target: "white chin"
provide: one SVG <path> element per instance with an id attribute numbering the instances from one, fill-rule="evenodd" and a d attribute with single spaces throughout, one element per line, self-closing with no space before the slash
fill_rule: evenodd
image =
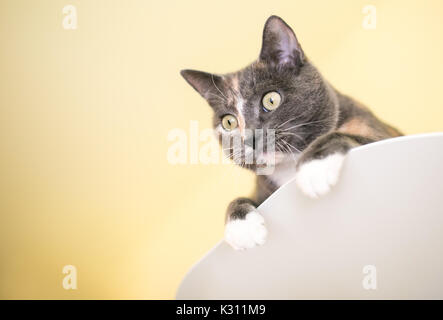
<path id="1" fill-rule="evenodd" d="M 262 164 L 264 165 L 268 165 L 277 164 L 282 162 L 289 156 L 280 152 L 277 152 L 273 153 L 264 153 L 259 156 L 257 160 L 257 162 Z"/>

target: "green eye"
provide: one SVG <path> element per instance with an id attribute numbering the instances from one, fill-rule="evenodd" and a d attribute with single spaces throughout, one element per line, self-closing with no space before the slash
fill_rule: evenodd
<path id="1" fill-rule="evenodd" d="M 279 93 L 274 91 L 266 93 L 262 100 L 263 107 L 265 108 L 265 111 L 270 111 L 274 110 L 279 107 L 279 106 L 281 102 L 281 97 Z"/>
<path id="2" fill-rule="evenodd" d="M 229 115 L 225 115 L 222 119 L 222 125 L 225 130 L 230 131 L 236 128 L 238 124 L 237 121 L 236 117 L 233 116 L 233 115 L 227 114 Z"/>

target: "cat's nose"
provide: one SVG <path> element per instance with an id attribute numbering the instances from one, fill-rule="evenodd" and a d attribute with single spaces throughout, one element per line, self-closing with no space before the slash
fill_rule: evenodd
<path id="1" fill-rule="evenodd" d="M 256 143 L 255 142 L 256 138 L 254 134 L 250 134 L 246 136 L 244 142 L 245 145 L 251 147 L 252 149 L 256 149 L 255 148 Z"/>
<path id="2" fill-rule="evenodd" d="M 255 150 L 257 150 L 257 148 L 263 148 L 264 134 L 263 129 L 258 129 L 254 130 L 248 130 L 244 140 L 245 145 L 249 146 L 250 147 Z"/>

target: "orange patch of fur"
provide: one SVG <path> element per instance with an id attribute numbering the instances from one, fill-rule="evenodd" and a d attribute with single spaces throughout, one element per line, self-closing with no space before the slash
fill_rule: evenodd
<path id="1" fill-rule="evenodd" d="M 234 101 L 234 105 L 236 106 L 238 123 L 240 132 L 243 139 L 244 139 L 245 135 L 245 120 L 241 110 L 238 109 L 236 105 L 237 103 L 236 99 L 239 97 L 235 96 L 233 97 Z M 234 92 L 238 95 L 240 94 L 239 87 L 239 80 L 237 76 L 233 76 L 231 79 L 231 85 Z"/>
<path id="2" fill-rule="evenodd" d="M 362 119 L 356 118 L 354 118 L 344 123 L 337 131 L 344 133 L 355 135 L 357 135 L 367 137 L 373 137 L 374 135 L 374 129 L 369 126 Z"/>

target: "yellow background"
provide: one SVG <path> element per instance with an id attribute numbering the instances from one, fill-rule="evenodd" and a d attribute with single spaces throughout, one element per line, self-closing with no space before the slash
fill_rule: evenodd
<path id="1" fill-rule="evenodd" d="M 218 165 L 171 165 L 166 160 L 168 146 L 167 133 L 174 128 L 189 129 L 189 120 L 198 120 L 201 129 L 210 127 L 211 110 L 179 75 L 179 69 L 190 68 L 222 73 L 239 69 L 256 58 L 260 49 L 263 24 L 270 14 L 280 15 L 293 27 L 306 53 L 333 85 L 367 104 L 381 117 L 409 134 L 443 130 L 443 36 L 443 1 L 308 0 L 268 1 L 151 1 L 71 0 L 37 1 L 7 0 L 0 3 L 0 298 L 137 298 L 156 299 L 173 298 L 179 282 L 191 265 L 222 237 L 225 206 L 235 197 L 248 195 L 253 189 L 253 175 L 234 166 Z M 73 264 L 78 269 L 78 289 L 69 291 L 62 289 L 62 267 Z M 62 8 L 69 4 L 77 6 L 78 30 L 64 30 Z M 377 9 L 377 30 L 362 29 L 363 6 L 374 3 Z"/>

